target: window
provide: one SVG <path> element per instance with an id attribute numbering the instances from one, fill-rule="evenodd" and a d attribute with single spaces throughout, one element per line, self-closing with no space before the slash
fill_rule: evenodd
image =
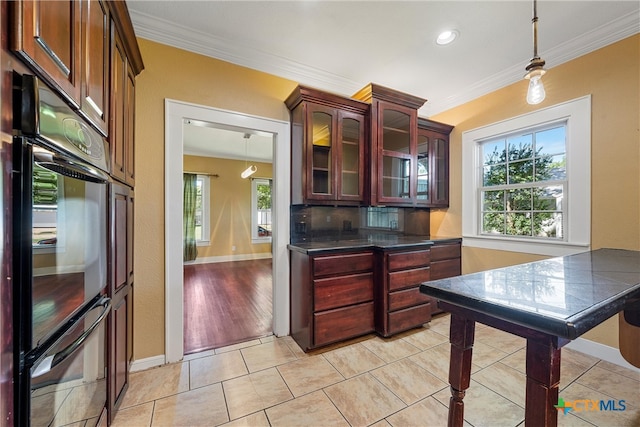
<path id="1" fill-rule="evenodd" d="M 210 228 L 209 226 L 211 213 L 210 212 L 210 180 L 208 175 L 197 175 L 196 182 L 197 188 L 195 222 L 196 227 L 195 234 L 197 246 L 210 246 Z"/>
<path id="2" fill-rule="evenodd" d="M 480 186 L 481 234 L 512 236 L 527 236 L 562 240 L 564 210 L 563 199 L 566 192 L 566 124 L 562 122 L 540 130 L 520 132 L 480 143 L 482 170 L 482 182 Z"/>
<path id="3" fill-rule="evenodd" d="M 252 179 L 252 243 L 262 243 L 271 241 L 272 231 L 272 220 L 271 213 L 272 202 L 271 192 L 272 188 L 270 179 Z"/>
<path id="4" fill-rule="evenodd" d="M 463 234 L 465 245 L 495 249 L 557 256 L 587 249 L 590 243 L 590 97 L 585 97 L 463 133 Z"/>

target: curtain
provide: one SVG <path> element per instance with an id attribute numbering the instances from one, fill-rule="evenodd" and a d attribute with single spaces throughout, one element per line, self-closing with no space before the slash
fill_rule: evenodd
<path id="1" fill-rule="evenodd" d="M 197 179 L 197 175 L 184 173 L 183 176 L 183 191 L 184 195 L 183 210 L 183 261 L 191 261 L 196 259 L 197 253 L 196 240 L 195 236 L 196 216 Z"/>

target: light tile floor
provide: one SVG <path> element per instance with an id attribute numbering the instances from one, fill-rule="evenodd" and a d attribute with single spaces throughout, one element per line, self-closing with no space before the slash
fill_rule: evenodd
<path id="1" fill-rule="evenodd" d="M 449 340 L 449 315 L 441 315 L 422 327 L 386 340 L 372 335 L 305 354 L 291 337 L 270 337 L 188 356 L 181 362 L 131 374 L 129 387 L 115 421 L 115 426 L 328 426 L 443 426 L 447 425 Z M 525 399 L 525 340 L 477 323 L 473 358 L 472 381 L 465 398 L 465 420 L 468 426 L 523 426 Z M 569 349 L 562 349 L 560 396 L 567 402 L 581 399 L 615 401 L 617 409 L 623 409 L 619 401 L 624 400 L 624 411 L 574 411 L 558 415 L 558 425 L 566 426 L 640 426 L 640 377 L 639 373 Z"/>

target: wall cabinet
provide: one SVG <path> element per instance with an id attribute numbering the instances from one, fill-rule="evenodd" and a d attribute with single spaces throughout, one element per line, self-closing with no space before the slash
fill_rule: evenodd
<path id="1" fill-rule="evenodd" d="M 63 97 L 72 105 L 104 135 L 107 135 L 108 128 L 109 38 L 109 11 L 105 1 L 97 0 L 63 1 L 30 1 L 26 0 L 13 3 L 15 20 L 13 43 L 13 48 L 38 75 L 58 90 Z"/>
<path id="2" fill-rule="evenodd" d="M 109 56 L 110 14 L 105 2 L 100 0 L 88 0 L 82 4 L 82 72 L 80 100 L 80 111 L 106 136 L 108 131 L 109 95 Z"/>
<path id="3" fill-rule="evenodd" d="M 135 75 L 129 61 L 123 42 L 117 31 L 112 31 L 111 70 L 111 124 L 109 138 L 111 150 L 111 156 L 112 176 L 131 186 L 135 185 L 134 138 L 135 114 Z"/>
<path id="4" fill-rule="evenodd" d="M 82 2 L 78 1 L 63 1 L 55 2 L 43 0 L 32 1 L 27 0 L 13 2 L 14 12 L 14 34 L 12 47 L 25 62 L 44 79 L 59 90 L 69 102 L 80 107 L 82 36 L 81 38 Z"/>
<path id="5" fill-rule="evenodd" d="M 292 204 L 333 204 L 337 201 L 344 205 L 358 205 L 364 201 L 365 159 L 368 105 L 354 100 L 300 86 L 284 101 L 291 112 L 291 146 L 292 150 L 291 177 Z"/>
<path id="6" fill-rule="evenodd" d="M 109 385 L 108 406 L 111 420 L 128 386 L 128 377 L 129 365 L 132 358 L 133 294 L 134 269 L 133 264 L 133 228 L 134 198 L 133 191 L 127 186 L 114 183 L 111 185 L 110 208 L 110 228 L 109 251 L 110 279 L 109 293 L 112 299 L 112 311 L 109 316 L 108 325 L 109 358 L 108 362 L 109 376 Z"/>
<path id="7" fill-rule="evenodd" d="M 385 337 L 413 328 L 420 326 L 430 321 L 431 317 L 431 299 L 427 296 L 420 293 L 419 286 L 422 282 L 430 280 L 430 251 L 428 246 L 412 250 L 376 251 L 377 260 L 376 265 L 379 266 L 376 302 L 376 332 Z"/>
<path id="8" fill-rule="evenodd" d="M 291 250 L 291 335 L 304 351 L 331 343 L 366 334 L 374 330 L 374 258 L 373 251 L 366 251 L 325 255 L 310 255 Z"/>
<path id="9" fill-rule="evenodd" d="M 449 135 L 453 128 L 452 126 L 418 117 L 418 204 L 430 207 L 449 207 Z"/>
<path id="10" fill-rule="evenodd" d="M 373 84 L 370 84 L 353 96 L 356 99 L 370 103 L 370 140 L 368 161 L 369 167 L 369 201 L 370 205 L 403 206 L 427 205 L 424 201 L 423 187 L 420 183 L 418 175 L 419 163 L 423 162 L 427 154 L 418 151 L 417 136 L 417 111 L 427 100 Z"/>

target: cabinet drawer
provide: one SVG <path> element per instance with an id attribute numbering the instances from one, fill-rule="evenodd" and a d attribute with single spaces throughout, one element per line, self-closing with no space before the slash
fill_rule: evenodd
<path id="1" fill-rule="evenodd" d="M 389 271 L 418 267 L 428 266 L 430 261 L 430 255 L 429 250 L 423 250 L 419 251 L 391 253 L 388 256 L 388 267 Z"/>
<path id="2" fill-rule="evenodd" d="M 388 310 L 391 311 L 397 310 L 425 303 L 432 301 L 430 297 L 420 292 L 418 287 L 408 289 L 390 293 L 388 303 Z"/>
<path id="3" fill-rule="evenodd" d="M 327 278 L 314 280 L 314 311 L 320 311 L 373 300 L 373 273 L 364 273 L 362 274 L 352 275 L 335 278 Z"/>
<path id="4" fill-rule="evenodd" d="M 436 245 L 431 248 L 431 261 L 436 261 L 454 258 L 461 258 L 461 244 L 451 244 L 449 245 Z"/>
<path id="5" fill-rule="evenodd" d="M 430 280 L 433 280 L 450 277 L 457 276 L 461 274 L 461 261 L 459 257 L 454 259 L 432 262 L 430 267 L 431 271 L 430 276 Z"/>
<path id="6" fill-rule="evenodd" d="M 372 271 L 373 267 L 373 252 L 365 252 L 367 253 L 349 254 L 345 254 L 330 256 L 315 257 L 313 260 L 313 271 L 315 276 L 346 274 L 365 271 Z"/>
<path id="7" fill-rule="evenodd" d="M 374 306 L 373 302 L 369 302 L 353 306 L 337 309 L 314 314 L 314 345 L 318 346 L 370 333 L 374 330 Z"/>
<path id="8" fill-rule="evenodd" d="M 430 267 L 425 267 L 408 270 L 388 273 L 389 291 L 401 289 L 417 285 L 423 282 L 430 280 Z"/>
<path id="9" fill-rule="evenodd" d="M 388 313 L 389 334 L 400 332 L 411 328 L 420 326 L 428 322 L 431 318 L 431 311 L 430 304 L 428 303 L 422 305 Z"/>

